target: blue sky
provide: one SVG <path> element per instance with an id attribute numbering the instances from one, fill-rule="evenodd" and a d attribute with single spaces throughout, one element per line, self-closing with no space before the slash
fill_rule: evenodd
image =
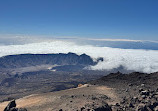
<path id="1" fill-rule="evenodd" d="M 38 35 L 61 36 L 82 37 L 99 38 L 122 39 L 151 40 L 158 40 L 158 0 L 0 0 L 0 34 L 13 34 L 34 35 Z"/>

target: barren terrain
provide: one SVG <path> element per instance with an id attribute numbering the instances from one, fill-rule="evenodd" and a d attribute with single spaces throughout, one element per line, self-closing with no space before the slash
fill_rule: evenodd
<path id="1" fill-rule="evenodd" d="M 25 108 L 29 111 L 87 111 L 91 110 L 98 111 L 157 111 L 158 109 L 158 86 L 157 88 L 158 82 L 158 75 L 157 71 L 156 73 L 147 74 L 136 72 L 129 74 L 123 74 L 119 72 L 115 73 L 112 73 L 99 79 L 93 80 L 89 82 L 86 82 L 89 84 L 79 85 L 78 86 L 78 87 L 60 91 L 43 93 L 35 93 L 31 95 L 20 98 L 16 100 L 17 106 L 19 108 Z M 0 102 L 0 109 L 4 109 L 10 101 Z"/>
<path id="2" fill-rule="evenodd" d="M 86 84 L 80 87 L 66 90 L 49 93 L 37 94 L 24 97 L 16 100 L 17 106 L 18 107 L 22 108 L 24 107 L 30 111 L 58 111 L 61 109 L 69 111 L 74 111 L 79 110 L 84 106 L 89 104 L 88 109 L 101 106 L 100 107 L 106 103 L 106 102 L 111 105 L 113 104 L 113 105 L 120 101 L 119 100 L 119 99 L 112 88 L 109 88 L 105 86 L 95 86 Z M 0 103 L 0 109 L 3 109 L 7 106 L 8 102 L 2 102 L 4 103 Z M 91 106 L 92 103 L 95 106 Z M 0 110 L 2 111 L 4 110 Z"/>

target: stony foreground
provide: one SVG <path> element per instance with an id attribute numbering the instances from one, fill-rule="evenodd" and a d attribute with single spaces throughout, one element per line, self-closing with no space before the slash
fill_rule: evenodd
<path id="1" fill-rule="evenodd" d="M 94 85 L 102 85 L 110 87 L 115 89 L 115 93 L 116 93 L 118 98 L 120 98 L 120 102 L 116 103 L 116 105 L 112 106 L 111 106 L 113 111 L 158 111 L 158 73 L 147 74 L 136 72 L 129 74 L 123 74 L 119 72 L 115 73 L 112 73 L 97 80 L 91 81 L 90 83 Z"/>
<path id="2" fill-rule="evenodd" d="M 87 84 L 83 85 L 81 85 L 77 88 L 54 92 L 49 93 L 37 94 L 32 95 L 22 98 L 16 100 L 17 106 L 13 108 L 17 110 L 4 110 L 8 103 L 10 104 L 11 103 L 7 102 L 0 103 L 0 111 L 158 111 L 158 73 L 149 74 L 139 73 L 137 72 L 129 74 L 123 74 L 119 72 L 117 73 L 110 74 L 101 78 L 97 80 L 91 81 Z"/>
<path id="3" fill-rule="evenodd" d="M 100 111 L 104 109 L 105 110 L 106 108 L 106 111 L 111 111 L 111 109 L 110 105 L 114 105 L 115 104 L 119 101 L 113 89 L 104 86 L 90 85 L 86 84 L 82 86 L 80 86 L 80 87 L 67 90 L 60 91 L 48 93 L 31 95 L 26 97 L 22 98 L 16 100 L 17 108 L 26 108 L 27 110 L 28 111 L 78 111 L 84 111 L 93 110 Z M 7 106 L 8 102 L 2 102 L 4 103 L 0 103 L 0 109 L 4 109 Z"/>

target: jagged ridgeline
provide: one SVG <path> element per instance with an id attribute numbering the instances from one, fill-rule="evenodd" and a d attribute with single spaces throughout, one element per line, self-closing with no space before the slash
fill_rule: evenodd
<path id="1" fill-rule="evenodd" d="M 81 67 L 81 66 L 83 67 L 89 65 L 96 65 L 99 60 L 103 60 L 103 58 L 98 58 L 97 61 L 93 61 L 93 59 L 89 56 L 85 54 L 79 55 L 78 55 L 74 53 L 70 53 L 64 54 L 65 53 L 61 53 L 57 54 L 27 54 L 11 55 L 5 56 L 0 58 L 0 68 L 16 68 L 32 66 L 43 65 L 47 65 L 45 64 L 52 65 L 57 65 L 61 66 L 66 65 L 73 65 L 77 66 L 76 65 Z"/>

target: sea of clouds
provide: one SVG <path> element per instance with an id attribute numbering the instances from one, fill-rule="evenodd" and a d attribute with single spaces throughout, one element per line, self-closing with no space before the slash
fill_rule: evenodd
<path id="1" fill-rule="evenodd" d="M 102 47 L 90 45 L 81 45 L 77 44 L 74 42 L 58 40 L 51 40 L 53 41 L 46 42 L 32 43 L 17 45 L 0 45 L 0 57 L 7 56 L 5 55 L 24 54 L 28 53 L 35 54 L 39 54 L 58 53 L 65 53 L 72 52 L 77 54 L 81 54 L 85 53 L 90 56 L 95 60 L 99 57 L 103 57 L 104 59 L 104 61 L 103 62 L 99 62 L 97 65 L 89 67 L 94 70 L 111 70 L 118 67 L 123 66 L 126 70 L 130 70 L 148 73 L 155 72 L 157 72 L 158 70 L 158 50 L 150 50 L 130 49 L 122 49 L 118 48 Z"/>

